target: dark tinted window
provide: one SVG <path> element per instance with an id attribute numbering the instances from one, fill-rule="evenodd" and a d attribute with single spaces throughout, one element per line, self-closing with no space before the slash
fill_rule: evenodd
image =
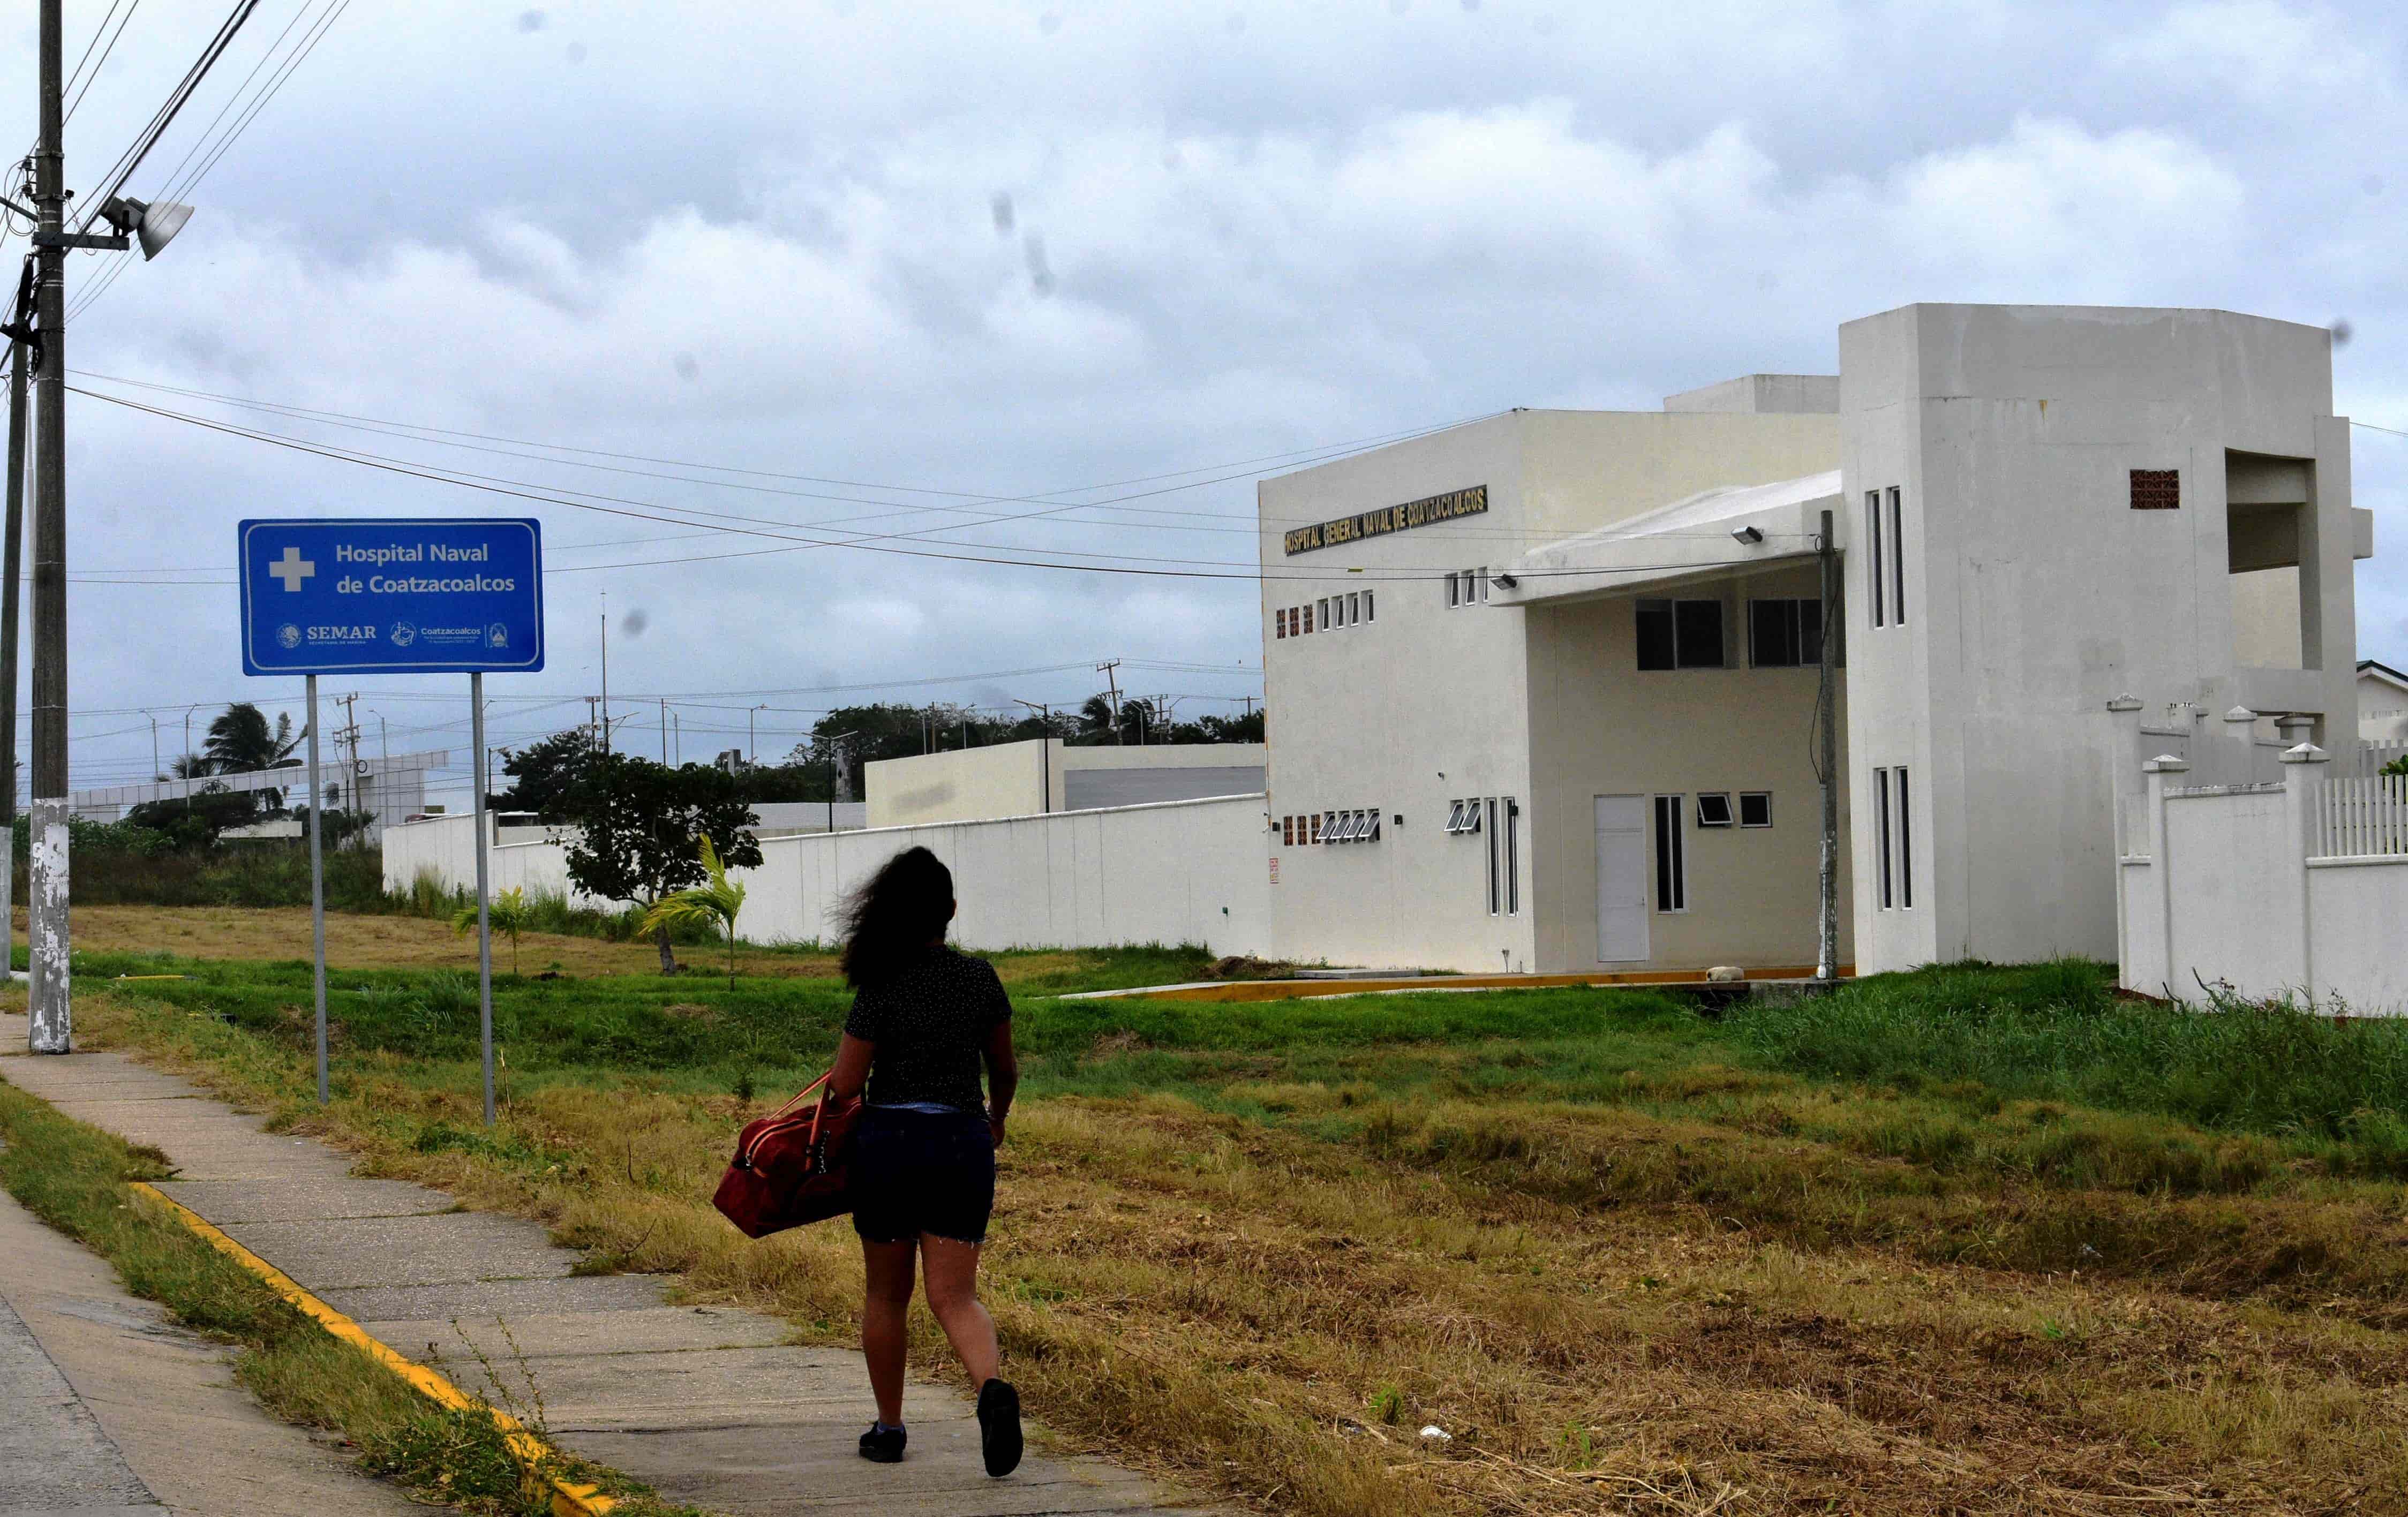
<path id="1" fill-rule="evenodd" d="M 1674 603 L 1676 664 L 1680 667 L 1720 667 L 1725 664 L 1722 605 L 1716 600 L 1682 600 Z"/>
<path id="2" fill-rule="evenodd" d="M 1752 599 L 1749 604 L 1750 664 L 1757 667 L 1789 667 L 1820 663 L 1822 608 L 1818 599 Z"/>
<path id="3" fill-rule="evenodd" d="M 1674 628 L 1672 603 L 1667 600 L 1643 599 L 1637 602 L 1637 667 L 1641 670 L 1668 670 L 1675 667 Z"/>

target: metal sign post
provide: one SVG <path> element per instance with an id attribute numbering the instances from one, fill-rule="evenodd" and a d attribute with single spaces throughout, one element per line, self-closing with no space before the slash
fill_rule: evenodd
<path id="1" fill-rule="evenodd" d="M 306 723 L 310 806 L 308 835 L 311 881 L 315 1054 L 317 1097 L 322 1107 L 329 1102 L 329 1079 L 322 858 L 322 815 L 324 805 L 320 750 L 318 677 L 313 673 L 306 679 Z"/>
<path id="2" fill-rule="evenodd" d="M 475 832 L 475 866 L 479 957 L 480 1016 L 484 1122 L 490 1126 L 495 1119 L 495 1083 L 492 1007 L 492 963 L 489 915 L 488 847 L 482 672 L 471 672 L 469 680 L 472 712 L 472 770 L 474 797 L 472 811 Z"/>
<path id="3" fill-rule="evenodd" d="M 532 519 L 372 519 L 247 520 L 237 524 L 244 673 L 308 676 L 311 866 L 319 1100 L 330 1099 L 326 1010 L 318 676 L 326 673 L 466 673 L 470 676 L 480 968 L 480 1019 L 485 1121 L 495 1118 L 482 679 L 485 672 L 540 671 L 544 662 L 539 522 Z"/>

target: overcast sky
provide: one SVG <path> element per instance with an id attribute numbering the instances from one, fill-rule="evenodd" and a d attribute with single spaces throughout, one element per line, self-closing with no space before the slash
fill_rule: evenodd
<path id="1" fill-rule="evenodd" d="M 126 265 L 71 325 L 71 369 L 302 408 L 665 460 L 601 470 L 365 431 L 88 378 L 75 382 L 228 423 L 655 509 L 926 536 L 883 545 L 1154 568 L 1252 568 L 1253 476 L 1271 461 L 1520 406 L 1654 408 L 1663 394 L 1752 370 L 1832 372 L 1840 322 L 1915 300 L 2212 306 L 2351 329 L 2335 360 L 2340 410 L 2408 430 L 2404 22 L 2396 6 L 1716 3 L 1614 7 L 1556 0 L 1393 0 L 1147 6 L 1093 0 L 488 5 L 351 7 L 189 193 L 199 213 L 159 262 L 76 255 L 71 300 Z M 607 590 L 612 692 L 637 751 L 657 749 L 658 696 L 680 698 L 684 758 L 739 744 L 753 703 L 764 751 L 782 751 L 823 708 L 863 698 L 1080 701 L 1116 656 L 1124 690 L 1181 695 L 1183 717 L 1258 697 L 1261 637 L 1251 583 L 963 563 L 833 547 L 669 564 L 777 544 L 547 504 L 551 667 L 492 681 L 496 744 L 583 719 Z M 240 676 L 231 573 L 234 522 L 247 514 L 522 512 L 526 504 L 330 461 L 75 396 L 69 411 L 73 632 L 76 783 L 143 778 L 156 713 L 163 757 L 180 751 L 187 702 L 298 702 L 297 682 Z M 150 0 L 109 50 L 68 129 L 69 183 L 88 194 L 215 29 L 224 5 Z M 129 191 L 152 196 L 186 179 L 335 0 L 266 0 Z M 2408 437 L 2358 429 L 2355 487 L 2386 554 L 2358 571 L 2360 653 L 2408 666 Z M 466 746 L 465 680 L 335 681 L 387 719 L 393 750 Z M 0 90 L 33 139 L 34 7 L 12 6 Z M 968 522 L 1191 481 L 1197 487 L 1017 524 Z M 1196 473 L 964 515 L 982 501 L 1172 474 Z M 109 7 L 67 0 L 70 67 Z"/>

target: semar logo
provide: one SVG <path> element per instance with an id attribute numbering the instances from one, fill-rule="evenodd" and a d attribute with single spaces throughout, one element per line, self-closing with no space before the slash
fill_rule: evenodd
<path id="1" fill-rule="evenodd" d="M 286 623 L 279 627 L 276 634 L 278 644 L 287 650 L 297 649 L 302 639 L 301 630 L 297 625 Z"/>

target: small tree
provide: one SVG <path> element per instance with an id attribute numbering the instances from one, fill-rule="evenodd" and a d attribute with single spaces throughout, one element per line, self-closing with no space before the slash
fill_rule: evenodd
<path id="1" fill-rule="evenodd" d="M 708 875 L 707 882 L 672 893 L 656 903 L 646 916 L 646 928 L 657 931 L 666 942 L 669 928 L 682 925 L 708 926 L 724 929 L 727 939 L 729 989 L 734 989 L 737 941 L 736 922 L 746 895 L 745 886 L 730 880 L 707 834 L 699 840 L 699 859 Z"/>
<path id="2" fill-rule="evenodd" d="M 587 894 L 642 907 L 658 948 L 663 974 L 677 973 L 668 922 L 652 922 L 651 909 L 673 892 L 702 883 L 709 878 L 698 846 L 707 837 L 716 857 L 727 867 L 755 867 L 763 862 L 758 843 L 750 830 L 758 820 L 740 795 L 738 780 L 715 768 L 693 765 L 676 769 L 616 752 L 594 755 L 562 802 L 563 820 L 580 830 L 566 851 L 569 879 Z"/>
<path id="3" fill-rule="evenodd" d="M 486 909 L 489 930 L 508 937 L 511 952 L 511 974 L 519 974 L 518 948 L 521 935 L 529 924 L 531 909 L 523 888 L 515 886 L 493 897 Z M 456 935 L 465 937 L 476 931 L 478 920 L 477 905 L 472 901 L 455 910 L 452 923 Z"/>

